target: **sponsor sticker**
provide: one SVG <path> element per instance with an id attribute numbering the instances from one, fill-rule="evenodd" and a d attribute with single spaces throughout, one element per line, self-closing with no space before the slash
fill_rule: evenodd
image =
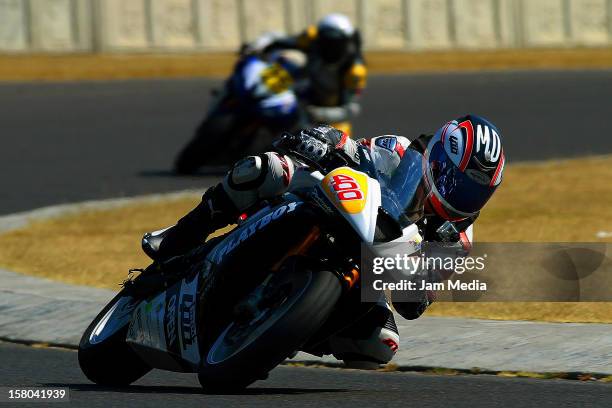
<path id="1" fill-rule="evenodd" d="M 188 282 L 185 278 L 182 283 L 181 288 L 181 293 L 179 305 L 179 331 L 180 347 L 182 358 L 194 364 L 198 364 L 200 360 L 199 350 L 197 336 L 196 304 L 197 288 L 198 279 L 194 279 Z"/>
<path id="2" fill-rule="evenodd" d="M 179 314 L 179 299 L 181 292 L 182 283 L 176 283 L 166 291 L 165 302 L 165 315 L 163 320 L 163 332 L 165 333 L 167 350 L 176 355 L 181 355 L 180 346 L 178 339 L 179 324 L 178 320 Z"/>
<path id="3" fill-rule="evenodd" d="M 375 139 L 375 145 L 379 147 L 383 148 L 392 152 L 394 152 L 396 147 L 397 141 L 398 140 L 394 137 L 379 137 Z"/>
<path id="4" fill-rule="evenodd" d="M 145 346 L 162 350 L 166 350 L 166 339 L 164 326 L 165 308 L 165 303 L 166 293 L 164 292 L 149 301 L 144 301 L 139 304 L 135 312 L 129 328 L 126 340 L 136 344 L 140 344 Z"/>
<path id="5" fill-rule="evenodd" d="M 365 207 L 368 188 L 367 175 L 347 167 L 342 167 L 332 171 L 323 179 L 322 184 L 323 189 L 327 195 L 338 208 L 345 212 L 352 214 L 360 213 Z"/>
<path id="6" fill-rule="evenodd" d="M 215 252 L 214 258 L 218 262 L 221 258 L 230 253 L 241 243 L 245 241 L 258 231 L 263 229 L 273 221 L 278 219 L 284 215 L 293 212 L 301 202 L 291 202 L 289 203 L 278 207 L 264 216 L 258 219 L 244 225 L 225 240 L 219 250 Z"/>

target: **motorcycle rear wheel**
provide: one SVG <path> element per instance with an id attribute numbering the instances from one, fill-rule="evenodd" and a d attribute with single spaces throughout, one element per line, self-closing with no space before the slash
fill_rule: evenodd
<path id="1" fill-rule="evenodd" d="M 269 309 L 249 322 L 243 323 L 231 322 L 222 330 L 202 360 L 198 375 L 199 381 L 206 392 L 215 393 L 237 392 L 258 380 L 267 378 L 268 372 L 281 363 L 303 345 L 325 322 L 339 299 L 342 291 L 340 281 L 334 273 L 327 271 L 317 271 L 307 267 L 302 262 L 293 260 L 274 275 L 267 286 L 282 288 L 284 298 L 281 303 Z"/>

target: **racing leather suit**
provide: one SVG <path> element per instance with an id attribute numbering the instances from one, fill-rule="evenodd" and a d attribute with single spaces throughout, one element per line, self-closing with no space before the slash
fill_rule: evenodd
<path id="1" fill-rule="evenodd" d="M 296 49 L 303 52 L 307 55 L 306 72 L 309 82 L 309 89 L 306 98 L 308 103 L 307 110 L 311 123 L 316 124 L 321 123 L 330 124 L 350 135 L 351 131 L 351 120 L 360 112 L 359 97 L 366 85 L 367 72 L 361 50 L 361 41 L 359 31 L 355 32 L 351 40 L 351 47 L 346 56 L 332 63 L 326 61 L 321 55 L 317 46 L 317 27 L 313 25 L 298 35 L 272 39 L 246 50 L 252 52 L 269 52 L 284 49 Z"/>
<path id="2" fill-rule="evenodd" d="M 143 249 L 153 260 L 161 260 L 180 255 L 201 244 L 206 236 L 220 228 L 236 222 L 240 214 L 255 211 L 262 200 L 270 199 L 292 190 L 313 185 L 315 178 L 309 176 L 313 172 L 299 160 L 277 152 L 267 152 L 259 155 L 246 157 L 235 164 L 220 183 L 205 192 L 200 204 L 170 228 L 146 234 L 143 239 Z M 286 135 L 274 145 L 285 151 L 293 152 L 321 164 L 340 156 L 348 160 L 357 160 L 358 143 L 368 147 L 375 166 L 382 173 L 392 175 L 407 148 L 411 148 L 422 152 L 429 136 L 421 136 L 411 143 L 406 137 L 387 135 L 356 141 L 349 138 L 346 134 L 328 126 L 321 126 L 302 131 L 299 136 Z M 371 312 L 355 325 L 332 337 L 329 345 L 334 355 L 339 359 L 368 361 L 383 363 L 389 362 L 399 347 L 399 335 L 390 306 L 383 296 Z M 421 315 L 432 300 L 424 294 L 421 302 L 394 304 L 396 310 L 407 319 L 415 319 Z M 471 237 L 471 228 L 466 223 L 458 245 L 467 245 Z M 445 221 L 430 212 L 427 216 L 427 226 L 437 227 Z M 425 232 L 425 240 L 435 240 L 434 232 L 429 227 Z"/>

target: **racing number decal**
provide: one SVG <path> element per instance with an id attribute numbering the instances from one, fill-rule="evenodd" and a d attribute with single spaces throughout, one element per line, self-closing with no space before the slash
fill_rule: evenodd
<path id="1" fill-rule="evenodd" d="M 334 170 L 327 175 L 322 182 L 324 190 L 328 196 L 336 205 L 340 209 L 348 213 L 355 214 L 361 212 L 364 208 L 366 203 L 368 183 L 366 175 L 347 167 L 343 167 Z"/>
<path id="2" fill-rule="evenodd" d="M 293 81 L 292 77 L 287 70 L 277 63 L 267 66 L 261 73 L 262 80 L 265 85 L 271 92 L 276 93 L 280 93 L 286 91 L 292 85 Z"/>
<path id="3" fill-rule="evenodd" d="M 354 178 L 343 174 L 340 174 L 332 177 L 331 185 L 336 193 L 338 198 L 340 201 L 355 200 L 359 200 L 363 198 L 363 194 Z"/>

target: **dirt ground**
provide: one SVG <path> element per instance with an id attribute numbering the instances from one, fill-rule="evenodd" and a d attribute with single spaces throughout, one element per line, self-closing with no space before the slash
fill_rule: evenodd
<path id="1" fill-rule="evenodd" d="M 213 76 L 214 77 L 225 76 L 229 73 L 236 59 L 236 53 L 215 53 L 183 54 L 174 54 L 82 54 L 0 55 L 0 81 L 29 81 L 33 80 L 50 81 L 127 79 L 134 78 L 171 78 Z M 598 48 L 596 49 L 544 49 L 522 50 L 465 51 L 415 52 L 391 52 L 383 51 L 366 53 L 366 61 L 370 73 L 379 74 L 421 72 L 527 69 L 601 69 L 612 68 L 612 48 Z"/>

